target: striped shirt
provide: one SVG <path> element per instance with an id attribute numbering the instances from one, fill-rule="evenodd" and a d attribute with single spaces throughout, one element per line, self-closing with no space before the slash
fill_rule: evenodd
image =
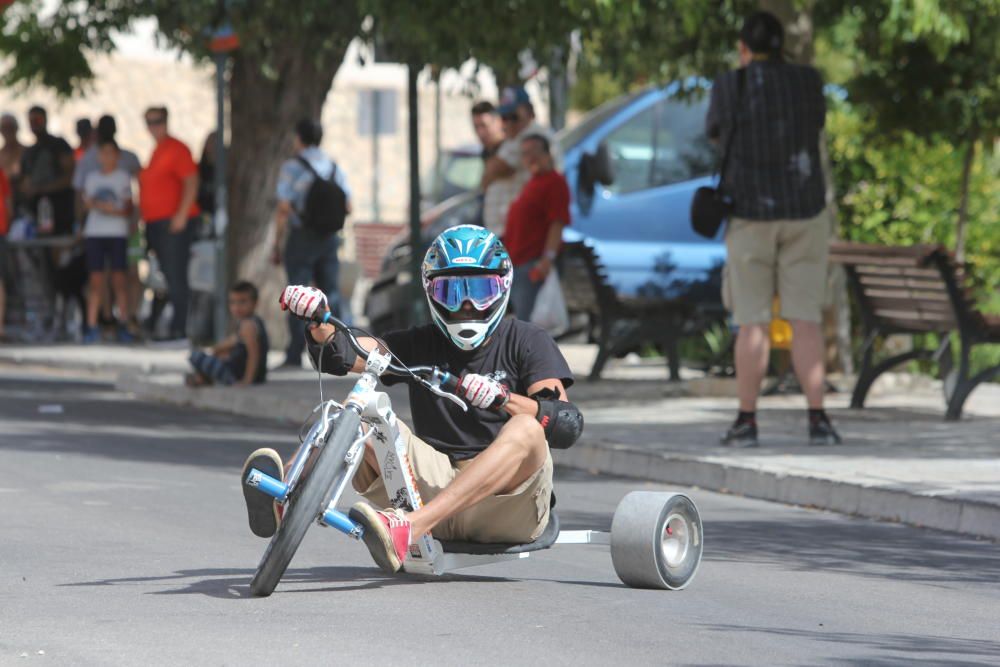
<path id="1" fill-rule="evenodd" d="M 819 137 L 825 123 L 826 107 L 820 75 L 814 68 L 775 61 L 753 61 L 747 66 L 743 95 L 739 103 L 738 70 L 727 72 L 717 78 L 712 88 L 709 108 L 706 119 L 706 131 L 709 138 L 719 139 L 720 149 L 735 125 L 735 133 L 722 187 L 734 201 L 733 216 L 751 220 L 809 219 L 816 216 L 825 206 L 825 189 L 819 153 Z"/>

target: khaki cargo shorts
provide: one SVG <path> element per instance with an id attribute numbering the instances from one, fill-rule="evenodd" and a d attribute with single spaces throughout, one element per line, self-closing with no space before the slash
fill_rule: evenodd
<path id="1" fill-rule="evenodd" d="M 468 541 L 486 543 L 526 543 L 535 540 L 548 524 L 553 483 L 553 461 L 549 453 L 543 466 L 511 493 L 491 496 L 436 526 L 432 532 L 435 539 Z M 407 442 L 407 450 L 422 500 L 426 504 L 449 485 L 471 461 L 452 462 L 448 457 L 414 435 L 406 425 L 397 420 L 401 435 Z M 358 488 L 367 488 L 361 495 L 378 508 L 390 507 L 390 502 L 382 479 L 367 466 L 361 466 L 354 481 Z"/>
<path id="2" fill-rule="evenodd" d="M 797 220 L 753 221 L 737 218 L 730 219 L 726 233 L 727 261 L 723 275 L 723 302 L 737 325 L 766 324 L 772 320 L 772 303 L 775 295 L 780 296 L 780 315 L 782 319 L 820 322 L 825 293 L 831 224 L 829 211 L 825 209 L 814 218 Z"/>

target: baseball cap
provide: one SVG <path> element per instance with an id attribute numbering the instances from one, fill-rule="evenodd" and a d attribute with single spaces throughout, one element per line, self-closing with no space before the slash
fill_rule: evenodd
<path id="1" fill-rule="evenodd" d="M 497 109 L 497 113 L 502 116 L 507 114 L 514 113 L 519 105 L 526 104 L 531 104 L 530 98 L 526 90 L 522 87 L 505 87 L 502 92 Z"/>

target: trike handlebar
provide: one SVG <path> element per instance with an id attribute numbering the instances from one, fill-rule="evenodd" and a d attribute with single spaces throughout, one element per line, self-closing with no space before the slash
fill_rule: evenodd
<path id="1" fill-rule="evenodd" d="M 450 372 L 441 369 L 436 366 L 415 366 L 407 367 L 401 363 L 397 364 L 390 361 L 383 375 L 389 374 L 401 377 L 417 379 L 423 386 L 438 395 L 460 404 L 463 409 L 467 409 L 465 402 L 458 397 L 458 391 L 461 379 Z M 359 356 L 367 358 L 370 352 L 361 345 L 351 328 L 333 315 L 329 310 L 322 313 L 315 313 L 311 319 L 321 324 L 331 324 L 337 329 L 345 333 L 351 346 Z"/>

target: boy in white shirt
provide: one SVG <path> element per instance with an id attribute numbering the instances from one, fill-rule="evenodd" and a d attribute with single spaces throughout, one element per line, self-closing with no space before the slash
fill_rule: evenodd
<path id="1" fill-rule="evenodd" d="M 101 339 L 97 324 L 102 294 L 106 288 L 106 274 L 109 267 L 112 289 L 119 312 L 119 322 L 127 322 L 130 317 L 126 285 L 127 243 L 132 207 L 131 175 L 118 167 L 120 151 L 115 141 L 108 137 L 101 137 L 98 144 L 98 157 L 100 169 L 86 175 L 83 190 L 83 203 L 88 212 L 83 232 L 90 282 L 90 293 L 87 306 L 87 318 L 84 336 L 84 343 L 96 343 Z M 131 335 L 122 324 L 118 332 L 119 342 L 133 342 Z"/>

